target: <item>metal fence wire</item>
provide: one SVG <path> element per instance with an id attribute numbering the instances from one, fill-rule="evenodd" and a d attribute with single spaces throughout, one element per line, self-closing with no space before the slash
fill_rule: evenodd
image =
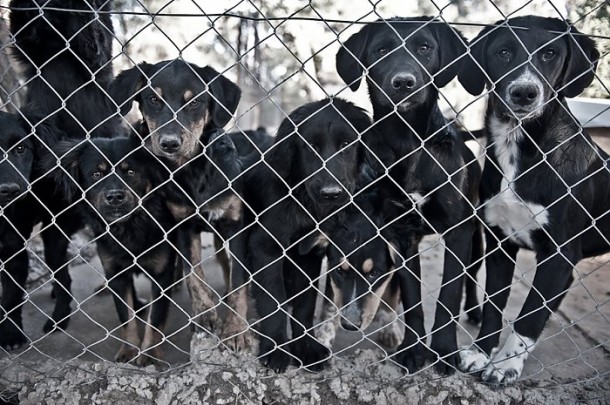
<path id="1" fill-rule="evenodd" d="M 472 0 L 400 2 L 242 1 L 197 2 L 120 0 L 14 0 L 1 2 L 0 111 L 0 401 L 4 403 L 75 402 L 164 403 L 359 403 L 522 402 L 606 402 L 609 398 L 610 332 L 610 119 L 608 2 L 599 0 L 534 1 Z"/>

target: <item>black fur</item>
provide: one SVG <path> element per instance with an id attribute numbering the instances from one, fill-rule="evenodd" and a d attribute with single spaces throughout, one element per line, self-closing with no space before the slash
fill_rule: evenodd
<path id="1" fill-rule="evenodd" d="M 95 233 L 98 253 L 102 261 L 123 330 L 122 338 L 125 342 L 116 357 L 120 361 L 130 361 L 135 359 L 141 347 L 142 354 L 135 361 L 140 365 L 147 365 L 152 359 L 159 358 L 162 333 L 168 314 L 176 261 L 176 253 L 172 245 L 172 237 L 165 238 L 176 224 L 157 188 L 163 178 L 163 169 L 134 138 L 121 137 L 112 139 L 95 139 L 90 142 L 70 141 L 57 144 L 55 150 L 65 171 L 60 175 L 59 182 L 67 193 L 77 198 L 84 194 L 86 204 L 82 204 L 85 219 Z M 133 276 L 141 271 L 151 278 L 152 302 L 145 335 L 156 336 L 153 342 L 144 340 L 141 346 L 137 333 L 130 335 L 128 331 L 136 308 L 136 298 Z"/>
<path id="2" fill-rule="evenodd" d="M 357 88 L 365 66 L 368 70 L 366 78 L 374 112 L 374 130 L 363 135 L 363 140 L 373 151 L 372 161 L 380 178 L 375 183 L 384 201 L 389 201 L 394 205 L 385 218 L 391 222 L 393 214 L 399 219 L 420 204 L 419 212 L 427 228 L 426 233 L 442 233 L 447 247 L 443 272 L 443 282 L 437 307 L 430 349 L 425 348 L 423 313 L 421 303 L 420 266 L 417 247 L 418 243 L 412 244 L 410 238 L 404 238 L 397 247 L 401 257 L 398 269 L 403 305 L 410 310 L 405 314 L 407 333 L 395 357 L 411 373 L 422 367 L 427 357 L 439 360 L 434 364 L 441 373 L 453 373 L 458 362 L 455 318 L 459 315 L 463 275 L 471 262 L 472 238 L 477 229 L 473 215 L 480 175 L 480 167 L 453 125 L 444 118 L 438 106 L 438 87 L 445 85 L 457 75 L 466 47 L 463 37 L 448 25 L 429 17 L 395 18 L 388 21 L 368 24 L 347 40 L 337 55 L 337 69 L 340 75 L 352 89 Z M 389 176 L 382 176 L 389 167 Z"/>
<path id="3" fill-rule="evenodd" d="M 360 167 L 364 162 L 364 153 L 357 137 L 370 126 L 370 120 L 364 111 L 341 99 L 327 99 L 306 104 L 296 109 L 280 125 L 275 142 L 265 155 L 264 160 L 245 173 L 244 200 L 260 216 L 255 223 L 251 212 L 247 214 L 247 231 L 237 240 L 245 246 L 249 256 L 241 258 L 240 262 L 246 264 L 246 269 L 235 269 L 234 286 L 246 285 L 246 272 L 253 274 L 255 280 L 254 291 L 260 320 L 260 353 L 263 363 L 273 370 L 282 371 L 294 360 L 307 367 L 319 370 L 329 358 L 329 351 L 312 336 L 313 317 L 317 292 L 310 281 L 319 278 L 323 252 L 316 251 L 302 256 L 298 251 L 299 240 L 314 230 L 317 224 L 325 220 L 344 205 L 355 188 Z M 292 340 L 288 336 L 286 315 L 279 310 L 292 306 Z M 327 163 L 323 169 L 323 159 Z"/>
<path id="4" fill-rule="evenodd" d="M 527 16 L 507 20 L 515 34 L 503 22 L 484 29 L 472 42 L 472 60 L 466 63 L 459 77 L 461 83 L 473 94 L 479 94 L 492 80 L 495 90 L 490 94 L 486 119 L 486 129 L 489 148 L 481 185 L 481 218 L 485 218 L 487 248 L 486 259 L 487 277 L 486 294 L 491 298 L 484 304 L 482 326 L 475 345 L 488 355 L 498 346 L 504 310 L 514 269 L 514 261 L 520 247 L 535 250 L 538 264 L 532 288 L 514 325 L 514 331 L 520 335 L 534 340 L 538 339 L 551 312 L 557 309 L 573 278 L 572 269 L 580 259 L 609 251 L 610 218 L 607 214 L 610 206 L 610 173 L 607 166 L 608 155 L 597 146 L 568 110 L 565 98 L 577 95 L 592 82 L 599 54 L 593 41 L 559 19 Z M 511 213 L 519 208 L 518 201 L 537 205 L 529 220 L 530 230 L 514 227 Z M 514 381 L 519 375 L 519 371 L 508 369 L 502 377 L 494 373 L 484 374 L 488 382 L 498 383 Z M 501 196 L 505 181 L 509 181 L 516 196 L 513 202 L 494 209 Z M 532 90 L 525 99 L 520 92 L 522 88 Z M 546 212 L 546 222 L 542 216 L 533 217 L 540 210 Z M 499 159 L 499 150 L 510 156 Z"/>

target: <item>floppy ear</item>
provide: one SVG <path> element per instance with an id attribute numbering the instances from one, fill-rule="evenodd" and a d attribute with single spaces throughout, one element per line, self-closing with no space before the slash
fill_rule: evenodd
<path id="1" fill-rule="evenodd" d="M 109 94 L 114 101 L 120 108 L 120 113 L 123 115 L 127 114 L 131 109 L 134 100 L 140 102 L 140 96 L 139 91 L 146 85 L 148 78 L 152 72 L 153 65 L 151 65 L 145 62 L 143 62 L 138 65 L 130 69 L 122 71 L 110 84 L 109 89 Z"/>
<path id="2" fill-rule="evenodd" d="M 339 50 L 336 56 L 336 69 L 340 77 L 349 87 L 353 92 L 359 88 L 363 71 L 363 58 L 366 48 L 370 29 L 368 24 L 357 33 L 352 35 L 343 45 Z"/>
<path id="3" fill-rule="evenodd" d="M 600 55 L 593 40 L 587 36 L 582 34 L 572 26 L 568 35 L 569 47 L 569 53 L 566 66 L 565 65 L 562 81 L 562 87 L 565 86 L 561 93 L 566 97 L 575 97 L 593 82 L 595 72 Z"/>
<path id="4" fill-rule="evenodd" d="M 61 168 L 57 167 L 57 161 L 53 154 L 48 153 L 43 162 L 43 166 L 54 169 L 51 175 L 56 180 L 58 189 L 62 191 L 70 200 L 78 196 L 80 190 L 79 183 L 81 181 L 79 168 L 81 155 L 88 142 L 83 140 L 71 139 L 72 140 L 61 141 L 54 145 L 52 149 L 56 156 L 59 157 Z"/>
<path id="5" fill-rule="evenodd" d="M 439 71 L 434 77 L 434 82 L 437 88 L 441 88 L 448 84 L 451 80 L 457 76 L 465 58 L 462 56 L 465 54 L 467 41 L 459 31 L 445 23 L 433 22 L 432 25 L 437 41 L 440 46 L 439 52 L 440 54 L 440 62 Z"/>
<path id="6" fill-rule="evenodd" d="M 487 68 L 487 62 L 483 56 L 485 50 L 489 35 L 492 29 L 496 28 L 495 25 L 485 27 L 477 36 L 468 43 L 470 54 L 464 57 L 458 76 L 458 79 L 466 91 L 473 95 L 479 95 L 484 90 L 486 82 L 486 76 L 485 71 Z"/>
<path id="7" fill-rule="evenodd" d="M 289 176 L 292 170 L 292 165 L 294 157 L 294 146 L 295 138 L 300 136 L 297 133 L 296 121 L 287 118 L 282 121 L 277 132 L 275 141 L 270 147 L 265 157 L 265 159 L 277 174 L 277 175 L 283 179 L 288 179 Z"/>
<path id="8" fill-rule="evenodd" d="M 241 89 L 234 83 L 214 69 L 208 66 L 201 68 L 197 68 L 197 72 L 208 85 L 209 91 L 212 95 L 211 114 L 212 121 L 215 127 L 222 128 L 229 122 L 236 110 L 240 100 L 241 94 Z"/>

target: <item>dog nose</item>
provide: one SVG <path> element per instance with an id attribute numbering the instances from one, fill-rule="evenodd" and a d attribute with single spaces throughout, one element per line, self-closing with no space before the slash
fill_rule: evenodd
<path id="1" fill-rule="evenodd" d="M 10 200 L 16 197 L 17 197 L 21 190 L 20 186 L 18 184 L 14 183 L 6 183 L 0 185 L 0 196 L 1 198 L 6 200 Z"/>
<path id="2" fill-rule="evenodd" d="M 356 331 L 360 329 L 361 323 L 362 322 L 349 320 L 342 318 L 341 323 L 342 328 L 349 331 Z"/>
<path id="3" fill-rule="evenodd" d="M 328 187 L 323 187 L 320 191 L 321 196 L 326 200 L 331 201 L 335 200 L 339 198 L 343 192 L 342 188 L 338 186 L 326 186 Z"/>
<path id="4" fill-rule="evenodd" d="M 159 143 L 162 150 L 167 153 L 174 153 L 179 149 L 181 145 L 181 141 L 179 137 L 169 136 L 167 137 L 161 137 L 160 141 Z"/>
<path id="5" fill-rule="evenodd" d="M 111 190 L 105 193 L 106 202 L 110 205 L 119 205 L 123 203 L 125 199 L 125 192 L 122 190 Z"/>
<path id="6" fill-rule="evenodd" d="M 392 86 L 396 89 L 403 89 L 409 90 L 414 88 L 417 82 L 415 76 L 412 74 L 404 73 L 400 73 L 391 78 L 391 82 Z"/>
<path id="7" fill-rule="evenodd" d="M 509 93 L 512 102 L 516 105 L 523 106 L 527 106 L 531 104 L 538 98 L 539 94 L 539 89 L 537 85 L 531 84 L 515 84 L 510 88 Z"/>

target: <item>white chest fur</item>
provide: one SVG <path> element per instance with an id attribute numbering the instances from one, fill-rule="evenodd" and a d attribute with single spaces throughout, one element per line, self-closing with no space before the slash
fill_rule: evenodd
<path id="1" fill-rule="evenodd" d="M 548 211 L 544 206 L 523 200 L 514 190 L 514 181 L 517 175 L 519 155 L 518 141 L 525 135 L 520 127 L 511 121 L 505 123 L 492 116 L 489 125 L 489 129 L 493 143 L 492 150 L 496 158 L 499 168 L 503 174 L 500 189 L 496 195 L 485 202 L 485 221 L 492 226 L 498 226 L 506 236 L 515 242 L 532 248 L 531 232 L 540 228 L 549 222 Z"/>

